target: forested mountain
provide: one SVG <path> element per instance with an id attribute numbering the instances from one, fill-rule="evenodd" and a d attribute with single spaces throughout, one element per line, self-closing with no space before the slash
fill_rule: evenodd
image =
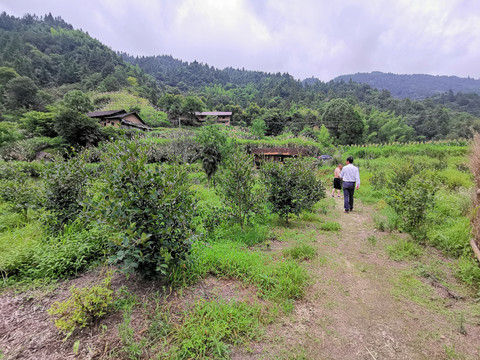
<path id="1" fill-rule="evenodd" d="M 149 100 L 150 104 L 140 101 L 131 102 L 129 107 L 152 116 L 152 127 L 163 123 L 166 115 L 157 110 L 165 111 L 173 123 L 181 116 L 188 116 L 200 110 L 233 111 L 232 124 L 249 126 L 260 121 L 264 123 L 266 135 L 276 135 L 291 132 L 313 136 L 311 129 L 325 125 L 334 141 L 345 144 L 354 143 L 463 138 L 471 137 L 473 130 L 480 130 L 480 97 L 473 93 L 449 91 L 421 101 L 394 98 L 388 90 L 377 90 L 372 86 L 351 81 L 337 81 L 323 82 L 313 78 L 301 81 L 286 73 L 270 73 L 229 68 L 219 69 L 195 61 L 189 63 L 166 56 L 135 57 L 124 53 L 116 53 L 102 43 L 50 14 L 43 17 L 27 15 L 20 19 L 7 15 L 4 11 L 0 16 L 0 146 L 2 142 L 2 131 L 9 140 L 34 136 L 58 136 L 66 118 L 81 124 L 87 120 L 79 120 L 79 108 L 85 113 L 91 107 L 85 97 L 95 100 L 93 105 L 99 110 L 112 95 L 98 96 L 98 93 L 118 91 Z M 75 107 L 76 115 L 66 114 L 65 104 Z M 72 124 L 72 129 L 80 131 L 81 126 Z M 88 106 L 77 106 L 85 100 Z"/>
<path id="2" fill-rule="evenodd" d="M 480 94 L 480 80 L 469 78 L 462 78 L 455 76 L 435 76 L 422 74 L 404 75 L 379 72 L 375 71 L 370 73 L 359 73 L 339 76 L 332 80 L 336 82 L 343 81 L 347 82 L 351 80 L 356 83 L 367 84 L 374 88 L 381 90 L 387 90 L 396 98 L 408 98 L 416 100 L 441 94 L 451 90 L 455 93 L 459 92 Z"/>
<path id="3" fill-rule="evenodd" d="M 19 105 L 29 108 L 40 107 L 49 103 L 69 90 L 76 89 L 84 90 L 115 91 L 130 85 L 128 78 L 134 79 L 138 91 L 145 97 L 155 100 L 157 91 L 155 82 L 139 69 L 127 64 L 113 51 L 99 41 L 90 37 L 87 33 L 75 29 L 59 17 L 54 17 L 50 14 L 43 17 L 28 14 L 20 19 L 2 12 L 0 16 L 0 89 L 6 91 L 4 101 L 0 101 L 7 108 L 13 108 Z M 19 91 L 23 88 L 31 91 L 28 97 L 22 96 L 22 92 L 16 94 L 15 90 Z M 14 83 L 9 82 L 15 77 Z"/>

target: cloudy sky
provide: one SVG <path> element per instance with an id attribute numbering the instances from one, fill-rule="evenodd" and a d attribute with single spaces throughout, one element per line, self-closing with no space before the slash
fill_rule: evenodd
<path id="1" fill-rule="evenodd" d="M 136 55 L 169 55 L 187 61 L 195 60 L 220 68 L 231 67 L 272 72 L 287 72 L 300 79 L 312 76 L 327 81 L 339 75 L 361 72 L 379 71 L 406 74 L 420 73 L 480 78 L 480 0 L 238 0 L 0 0 L 0 10 L 16 16 L 22 16 L 26 13 L 41 15 L 50 12 L 55 16 L 60 16 L 76 28 L 81 28 L 113 49 Z"/>

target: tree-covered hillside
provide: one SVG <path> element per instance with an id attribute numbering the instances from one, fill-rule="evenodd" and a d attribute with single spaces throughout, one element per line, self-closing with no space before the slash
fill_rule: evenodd
<path id="1" fill-rule="evenodd" d="M 53 102 L 69 90 L 78 89 L 84 91 L 116 91 L 129 86 L 134 86 L 139 94 L 152 100 L 156 99 L 157 91 L 155 82 L 139 69 L 127 64 L 112 50 L 86 33 L 72 27 L 59 17 L 54 17 L 50 14 L 43 17 L 28 14 L 20 19 L 2 12 L 0 16 L 0 90 L 2 94 L 0 108 L 2 113 L 20 107 L 40 109 Z"/>
<path id="2" fill-rule="evenodd" d="M 455 93 L 460 92 L 468 93 L 471 92 L 480 94 L 480 80 L 469 78 L 462 78 L 455 76 L 435 76 L 423 74 L 416 74 L 410 75 L 386 73 L 376 71 L 369 73 L 358 73 L 339 76 L 334 79 L 335 82 L 343 81 L 347 82 L 351 80 L 356 83 L 367 84 L 374 88 L 381 90 L 387 90 L 396 98 L 408 98 L 416 100 L 441 94 L 451 90 Z"/>
<path id="3" fill-rule="evenodd" d="M 136 111 L 145 116 L 151 126 L 164 126 L 168 124 L 164 111 L 172 124 L 180 124 L 180 118 L 191 118 L 196 111 L 229 111 L 233 113 L 232 124 L 258 129 L 252 131 L 266 135 L 299 134 L 318 140 L 319 136 L 339 144 L 469 138 L 474 130 L 480 130 L 480 97 L 476 94 L 451 92 L 423 100 L 397 99 L 387 90 L 380 91 L 368 85 L 347 81 L 322 82 L 313 78 L 301 81 L 286 73 L 269 73 L 230 68 L 220 69 L 196 62 L 185 62 L 168 56 L 135 57 L 122 53 L 116 53 L 102 43 L 50 14 L 43 17 L 27 15 L 20 19 L 4 13 L 0 14 L 0 129 L 0 146 L 17 141 L 25 141 L 40 136 L 58 139 L 66 120 L 80 125 L 70 128 L 75 131 L 88 123 L 86 119 L 81 120 L 76 101 L 84 102 L 88 97 L 92 103 L 82 109 L 104 110 L 116 96 L 113 92 L 132 95 L 138 100 L 131 101 L 119 95 L 128 111 Z M 77 134 L 73 145 L 84 144 L 89 139 L 102 140 L 96 129 L 88 139 Z M 66 103 L 74 107 L 75 116 L 67 112 Z M 99 96 L 100 92 L 111 95 Z"/>

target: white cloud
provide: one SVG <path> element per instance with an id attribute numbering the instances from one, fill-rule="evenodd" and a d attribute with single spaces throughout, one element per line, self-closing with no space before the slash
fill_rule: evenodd
<path id="1" fill-rule="evenodd" d="M 114 49 L 140 55 L 168 54 L 190 61 L 196 60 L 218 67 L 232 66 L 274 72 L 288 72 L 298 78 L 314 75 L 325 81 L 342 74 L 377 70 L 399 73 L 428 73 L 479 77 L 480 21 L 480 2 L 476 0 L 371 0 L 367 1 L 353 0 L 334 1 L 328 0 L 263 0 L 141 0 L 133 2 L 125 0 L 101 0 L 67 1 L 45 0 L 38 2 L 27 0 L 0 0 L 0 9 L 19 16 L 27 12 L 42 14 L 51 12 L 89 33 Z"/>

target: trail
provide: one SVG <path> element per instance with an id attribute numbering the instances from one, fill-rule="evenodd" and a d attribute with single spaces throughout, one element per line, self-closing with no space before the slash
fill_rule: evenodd
<path id="1" fill-rule="evenodd" d="M 385 249 L 405 234 L 380 233 L 374 229 L 372 215 L 375 210 L 357 201 L 354 212 L 346 214 L 342 210 L 343 198 L 335 198 L 335 205 L 326 219 L 339 222 L 343 229 L 337 233 L 322 232 L 316 228 L 316 238 L 311 240 L 318 248 L 318 257 L 306 265 L 314 279 L 305 299 L 297 303 L 291 315 L 286 317 L 278 324 L 270 326 L 263 342 L 249 353 L 240 353 L 232 358 L 328 359 L 480 359 L 480 309 L 468 289 L 457 283 L 450 274 L 451 270 L 437 251 L 433 249 L 427 249 L 423 258 L 416 261 L 395 262 L 388 258 Z M 425 278 L 418 275 L 419 261 L 436 266 L 449 281 L 447 285 L 453 287 L 462 294 L 463 300 L 452 299 L 442 286 L 434 286 Z"/>

